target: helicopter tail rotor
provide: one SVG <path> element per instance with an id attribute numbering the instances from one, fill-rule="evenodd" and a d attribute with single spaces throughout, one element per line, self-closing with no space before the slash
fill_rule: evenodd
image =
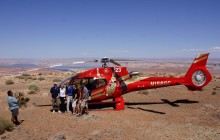
<path id="1" fill-rule="evenodd" d="M 208 70 L 206 68 L 206 64 L 208 59 L 209 53 L 205 54 L 201 54 L 197 55 L 197 56 L 194 60 L 191 66 L 185 76 L 185 82 L 184 84 L 189 88 L 187 89 L 194 90 L 199 90 L 206 85 L 211 81 L 212 77 Z"/>

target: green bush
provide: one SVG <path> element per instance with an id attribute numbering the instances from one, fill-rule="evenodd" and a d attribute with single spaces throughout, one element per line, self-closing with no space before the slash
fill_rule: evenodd
<path id="1" fill-rule="evenodd" d="M 28 91 L 28 94 L 36 94 L 38 92 L 34 91 Z"/>
<path id="2" fill-rule="evenodd" d="M 0 134 L 3 134 L 5 130 L 9 131 L 13 130 L 14 126 L 15 125 L 11 122 L 2 118 L 0 118 Z"/>
<path id="3" fill-rule="evenodd" d="M 212 95 L 215 95 L 217 92 L 213 90 L 212 93 Z"/>
<path id="4" fill-rule="evenodd" d="M 28 79 L 32 80 L 30 79 L 37 80 L 33 78 L 32 78 L 30 74 L 23 74 L 20 76 L 16 76 L 16 78 L 20 79 L 24 79 L 26 82 Z"/>
<path id="5" fill-rule="evenodd" d="M 4 125 L 0 122 L 0 135 L 4 133 L 5 129 Z"/>
<path id="6" fill-rule="evenodd" d="M 28 90 L 29 88 L 30 92 L 35 93 L 39 91 L 39 87 L 37 85 L 31 84 L 30 86 L 29 84 Z"/>
<path id="7" fill-rule="evenodd" d="M 46 79 L 43 77 L 40 77 L 37 79 L 41 81 L 44 80 Z"/>
<path id="8" fill-rule="evenodd" d="M 62 80 L 58 78 L 56 78 L 52 80 L 54 81 L 52 82 L 61 82 Z"/>
<path id="9" fill-rule="evenodd" d="M 24 73 L 23 75 L 22 73 L 22 76 L 26 76 L 27 77 L 32 75 Z"/>
<path id="10" fill-rule="evenodd" d="M 8 85 L 14 84 L 14 81 L 12 80 L 7 80 L 6 79 L 5 84 Z"/>
<path id="11" fill-rule="evenodd" d="M 151 92 L 148 90 L 141 90 L 140 92 L 139 90 L 139 94 L 142 94 L 147 95 Z"/>
<path id="12" fill-rule="evenodd" d="M 22 76 L 16 76 L 16 78 L 20 79 L 24 79 L 26 77 Z"/>
<path id="13" fill-rule="evenodd" d="M 35 77 L 33 78 L 31 79 L 33 80 L 37 80 L 37 78 Z"/>

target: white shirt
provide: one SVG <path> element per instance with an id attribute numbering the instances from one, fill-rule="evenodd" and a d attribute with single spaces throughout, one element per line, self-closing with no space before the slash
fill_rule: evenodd
<path id="1" fill-rule="evenodd" d="M 62 88 L 64 89 L 60 88 L 60 97 L 66 97 L 66 88 Z"/>

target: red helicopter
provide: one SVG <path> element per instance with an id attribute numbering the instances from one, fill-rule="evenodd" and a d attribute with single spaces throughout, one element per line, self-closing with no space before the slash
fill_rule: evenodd
<path id="1" fill-rule="evenodd" d="M 179 85 L 183 84 L 190 90 L 201 90 L 201 88 L 207 85 L 211 81 L 212 77 L 208 70 L 206 68 L 206 64 L 208 59 L 209 53 L 206 54 L 201 54 L 197 55 L 188 71 L 185 76 L 181 77 L 141 77 L 137 78 L 138 72 L 128 72 L 126 67 L 122 66 L 118 63 L 112 59 L 108 58 L 102 58 L 100 61 L 102 63 L 102 67 L 98 68 L 94 68 L 77 74 L 68 78 L 61 82 L 60 86 L 65 83 L 78 85 L 83 84 L 91 91 L 90 96 L 89 105 L 95 102 L 104 103 L 100 101 L 110 99 L 114 100 L 110 103 L 115 103 L 115 110 L 122 110 L 125 108 L 124 101 L 122 95 L 130 92 L 149 89 L 156 88 L 171 86 Z M 112 67 L 108 67 L 106 63 L 112 63 L 117 66 Z M 100 60 L 88 61 L 91 62 L 98 62 Z M 77 63 L 85 63 L 83 62 L 74 62 Z"/>

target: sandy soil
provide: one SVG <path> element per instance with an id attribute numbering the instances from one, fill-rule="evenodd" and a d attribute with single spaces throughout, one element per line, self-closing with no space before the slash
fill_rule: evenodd
<path id="1" fill-rule="evenodd" d="M 30 139 L 33 140 L 44 140 L 49 139 L 53 140 L 72 139 L 87 139 L 91 140 L 102 139 L 153 139 L 157 140 L 160 139 L 178 139 L 183 140 L 187 139 L 208 140 L 220 140 L 220 89 L 218 88 L 220 84 L 220 75 L 215 75 L 211 83 L 205 87 L 203 91 L 196 91 L 194 92 L 188 91 L 186 87 L 182 86 L 167 87 L 158 89 L 154 89 L 146 91 L 129 93 L 123 96 L 126 103 L 126 108 L 122 111 L 114 111 L 112 107 L 107 107 L 99 109 L 91 109 L 89 115 L 84 115 L 79 117 L 66 113 L 51 113 L 51 103 L 49 94 L 49 90 L 53 82 L 53 78 L 64 78 L 69 76 L 72 74 L 63 72 L 55 73 L 46 73 L 46 72 L 39 75 L 37 73 L 32 77 L 43 77 L 46 79 L 41 81 L 30 79 L 26 80 L 17 78 L 14 76 L 0 77 L 0 101 L 1 107 L 0 112 L 0 116 L 7 119 L 10 119 L 10 111 L 8 110 L 7 97 L 6 93 L 10 88 L 15 92 L 23 92 L 26 96 L 30 98 L 26 108 L 22 107 L 20 110 L 19 120 L 23 120 L 22 124 L 18 126 L 11 132 L 6 132 L 2 135 L 0 135 L 0 139 L 15 140 L 13 139 L 22 140 Z M 28 95 L 28 86 L 32 83 L 36 84 L 40 87 L 40 91 L 36 94 L 32 95 Z M 8 79 L 12 79 L 16 83 L 12 85 L 6 85 L 5 82 Z"/>

